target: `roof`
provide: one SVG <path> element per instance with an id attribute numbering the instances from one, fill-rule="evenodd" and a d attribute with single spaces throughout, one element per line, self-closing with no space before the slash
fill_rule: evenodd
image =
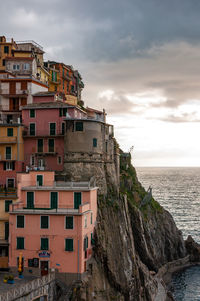
<path id="1" fill-rule="evenodd" d="M 5 60 L 27 60 L 32 61 L 36 58 L 30 57 L 6 57 Z"/>
<path id="2" fill-rule="evenodd" d="M 97 110 L 92 108 L 86 107 L 86 111 L 91 112 L 100 113 L 98 114 L 102 114 L 105 112 Z"/>
<path id="3" fill-rule="evenodd" d="M 39 103 L 35 103 L 29 104 L 25 106 L 23 106 L 22 110 L 24 110 L 33 108 L 38 109 L 55 108 L 60 108 L 64 107 L 67 108 L 72 107 L 61 101 L 56 101 L 54 102 L 49 102 Z"/>
<path id="4" fill-rule="evenodd" d="M 38 97 L 42 96 L 46 97 L 50 96 L 54 96 L 58 94 L 58 92 L 54 91 L 56 92 L 52 91 L 53 92 L 49 91 L 46 91 L 42 92 L 38 92 L 32 95 L 34 97 Z"/>

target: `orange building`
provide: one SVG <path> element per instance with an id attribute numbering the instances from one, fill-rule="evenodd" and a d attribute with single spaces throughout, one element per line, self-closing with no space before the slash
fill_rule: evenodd
<path id="1" fill-rule="evenodd" d="M 16 49 L 17 47 L 17 46 L 13 39 L 9 40 L 4 36 L 0 36 L 0 70 L 5 70 L 5 58 L 9 56 L 13 56 L 13 55 L 12 51 Z"/>

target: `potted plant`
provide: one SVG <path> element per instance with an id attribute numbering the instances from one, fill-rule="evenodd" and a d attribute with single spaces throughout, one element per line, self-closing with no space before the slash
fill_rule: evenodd
<path id="1" fill-rule="evenodd" d="M 7 275 L 5 275 L 3 281 L 5 283 L 7 283 L 9 276 Z"/>
<path id="2" fill-rule="evenodd" d="M 14 283 L 14 276 L 13 275 L 9 275 L 7 282 L 7 283 L 12 284 Z"/>

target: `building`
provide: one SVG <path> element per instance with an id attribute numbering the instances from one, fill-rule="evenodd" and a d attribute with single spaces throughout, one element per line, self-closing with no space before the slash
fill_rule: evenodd
<path id="1" fill-rule="evenodd" d="M 0 36 L 0 71 L 5 70 L 5 58 L 9 56 L 9 57 L 13 55 L 13 50 L 14 50 L 18 47 L 13 39 L 6 39 L 6 37 L 4 36 Z"/>
<path id="2" fill-rule="evenodd" d="M 45 66 L 49 71 L 50 76 L 49 77 L 49 91 L 57 91 L 62 93 L 65 97 L 67 103 L 73 105 L 78 105 L 81 100 L 81 92 L 84 87 L 80 73 L 76 70 L 74 70 L 72 66 L 57 62 L 51 61 L 47 61 L 49 62 L 45 62 Z"/>
<path id="3" fill-rule="evenodd" d="M 5 120 L 0 120 L 0 269 L 8 269 L 8 248 L 9 226 L 9 205 L 14 202 L 17 198 L 16 185 L 16 176 L 17 172 L 21 172 L 23 170 L 24 154 L 24 148 L 22 134 L 23 130 L 23 126 L 20 124 L 10 124 L 3 121 Z"/>
<path id="4" fill-rule="evenodd" d="M 22 124 L 18 123 L 4 123 L 4 121 L 0 120 L 0 183 L 1 187 L 7 187 L 7 189 L 12 188 L 12 191 L 16 186 L 16 172 L 20 172 L 23 170 L 24 158 L 24 146 L 22 134 L 23 132 L 23 128 Z"/>
<path id="5" fill-rule="evenodd" d="M 10 241 L 9 266 L 13 269 L 17 268 L 17 259 L 21 252 L 24 259 L 24 270 L 31 270 L 35 274 L 46 274 L 51 269 L 55 269 L 62 273 L 67 274 L 73 280 L 81 278 L 86 269 L 87 260 L 90 258 L 92 251 L 93 233 L 96 221 L 97 207 L 97 188 L 94 183 L 88 182 L 54 182 L 55 173 L 46 171 L 30 171 L 32 172 L 18 174 L 18 202 L 12 205 L 12 209 L 9 220 L 10 226 Z"/>
<path id="6" fill-rule="evenodd" d="M 25 165 L 32 169 L 40 169 L 60 171 L 63 171 L 64 153 L 65 119 L 68 116 L 79 118 L 86 116 L 86 113 L 77 107 L 67 105 L 59 94 L 55 92 L 50 92 L 42 93 L 33 94 L 33 103 L 23 107 L 22 114 L 22 121 L 25 127 L 24 135 L 25 161 Z"/>

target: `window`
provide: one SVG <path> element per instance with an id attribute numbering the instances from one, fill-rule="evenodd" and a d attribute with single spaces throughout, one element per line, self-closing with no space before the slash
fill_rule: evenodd
<path id="1" fill-rule="evenodd" d="M 63 116 L 66 116 L 67 112 L 67 108 L 63 108 Z"/>
<path id="2" fill-rule="evenodd" d="M 75 125 L 75 130 L 78 131 L 83 131 L 83 122 L 76 122 Z"/>
<path id="3" fill-rule="evenodd" d="M 30 64 L 28 63 L 24 63 L 24 70 L 29 70 L 30 68 Z"/>
<path id="4" fill-rule="evenodd" d="M 88 247 L 88 238 L 87 235 L 84 239 L 84 245 L 83 243 L 84 247 L 84 251 L 86 251 Z"/>
<path id="5" fill-rule="evenodd" d="M 68 239 L 70 238 L 66 239 L 65 240 L 65 251 L 73 251 L 74 249 L 73 243 L 73 239 Z"/>
<path id="6" fill-rule="evenodd" d="M 17 249 L 24 249 L 24 237 L 17 237 Z"/>
<path id="7" fill-rule="evenodd" d="M 30 109 L 29 114 L 30 112 L 30 118 L 35 118 L 35 109 Z"/>
<path id="8" fill-rule="evenodd" d="M 19 65 L 18 64 L 14 64 L 13 66 L 13 70 L 19 70 Z"/>
<path id="9" fill-rule="evenodd" d="M 35 136 L 35 123 L 30 123 L 30 136 Z"/>
<path id="10" fill-rule="evenodd" d="M 51 209 L 57 209 L 58 207 L 58 192 L 51 192 Z"/>
<path id="11" fill-rule="evenodd" d="M 93 138 L 93 147 L 97 147 L 97 138 Z"/>
<path id="12" fill-rule="evenodd" d="M 66 134 L 65 133 L 65 123 L 62 123 L 62 135 Z"/>
<path id="13" fill-rule="evenodd" d="M 5 212 L 9 212 L 10 208 L 9 208 L 12 203 L 12 200 L 5 200 Z"/>
<path id="14" fill-rule="evenodd" d="M 15 181 L 12 177 L 11 179 L 7 179 L 7 187 L 10 188 L 14 188 Z"/>
<path id="15" fill-rule="evenodd" d="M 91 211 L 91 221 L 90 219 L 92 225 L 93 223 L 93 213 Z"/>
<path id="16" fill-rule="evenodd" d="M 62 157 L 60 156 L 59 155 L 57 161 L 58 159 L 58 163 L 59 165 L 62 164 Z"/>
<path id="17" fill-rule="evenodd" d="M 56 123 L 50 123 L 50 135 L 56 135 Z"/>
<path id="18" fill-rule="evenodd" d="M 41 216 L 41 229 L 48 229 L 49 227 L 49 216 Z"/>
<path id="19" fill-rule="evenodd" d="M 23 215 L 19 215 L 18 217 L 17 215 L 17 228 L 24 228 L 24 216 Z"/>
<path id="20" fill-rule="evenodd" d="M 48 250 L 49 248 L 49 239 L 47 238 L 41 238 L 41 250 Z"/>
<path id="21" fill-rule="evenodd" d="M 57 72 L 53 71 L 52 72 L 52 81 L 57 82 Z"/>
<path id="22" fill-rule="evenodd" d="M 64 81 L 63 79 L 63 81 L 63 92 L 65 88 Z"/>
<path id="23" fill-rule="evenodd" d="M 11 148 L 12 147 L 8 146 L 6 148 L 6 160 L 11 160 L 11 156 L 12 158 L 11 153 Z"/>
<path id="24" fill-rule="evenodd" d="M 27 192 L 27 208 L 29 209 L 33 209 L 34 207 L 34 192 Z"/>
<path id="25" fill-rule="evenodd" d="M 5 240 L 8 240 L 9 236 L 9 222 L 5 222 L 4 224 L 4 228 L 5 232 L 4 231 L 5 236 Z"/>
<path id="26" fill-rule="evenodd" d="M 73 229 L 73 216 L 66 216 L 66 227 L 64 228 L 69 229 Z"/>
<path id="27" fill-rule="evenodd" d="M 84 227 L 87 228 L 87 215 L 85 215 L 84 218 Z"/>
<path id="28" fill-rule="evenodd" d="M 9 53 L 9 46 L 4 46 L 4 53 L 10 54 Z"/>
<path id="29" fill-rule="evenodd" d="M 15 170 L 15 162 L 13 161 L 6 161 L 8 162 L 4 162 L 4 170 L 9 170 L 7 171 L 11 170 L 9 171 L 14 170 Z"/>
<path id="30" fill-rule="evenodd" d="M 108 151 L 108 142 L 107 141 L 105 142 L 106 154 Z"/>
<path id="31" fill-rule="evenodd" d="M 37 143 L 38 142 L 37 144 L 38 152 L 43 152 L 43 139 L 38 139 Z"/>
<path id="32" fill-rule="evenodd" d="M 35 164 L 35 157 L 33 156 L 31 156 L 30 163 L 33 167 Z"/>
<path id="33" fill-rule="evenodd" d="M 5 66 L 5 59 L 2 60 L 2 65 Z"/>
<path id="34" fill-rule="evenodd" d="M 81 192 L 74 192 L 74 209 L 79 209 L 79 207 L 81 204 L 82 200 L 82 196 Z"/>
<path id="35" fill-rule="evenodd" d="M 49 139 L 48 142 L 48 152 L 54 152 L 54 139 Z"/>
<path id="36" fill-rule="evenodd" d="M 7 135 L 8 137 L 12 137 L 13 135 L 13 128 L 7 128 Z"/>
<path id="37" fill-rule="evenodd" d="M 37 185 L 39 186 L 43 186 L 43 175 L 37 175 Z"/>

